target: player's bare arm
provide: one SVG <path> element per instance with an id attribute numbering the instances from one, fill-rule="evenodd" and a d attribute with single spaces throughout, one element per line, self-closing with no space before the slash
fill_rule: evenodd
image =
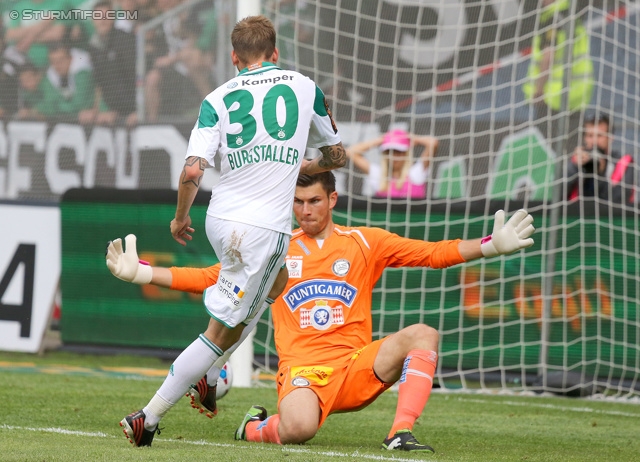
<path id="1" fill-rule="evenodd" d="M 339 168 L 346 165 L 347 158 L 346 151 L 341 142 L 335 145 L 326 146 L 319 148 L 322 155 L 310 161 L 306 160 L 303 161 L 300 171 L 301 174 L 306 174 L 311 175 Z"/>
<path id="2" fill-rule="evenodd" d="M 331 170 L 345 166 L 347 158 L 345 149 L 341 142 L 335 145 L 322 147 L 320 149 L 322 156 L 318 162 L 319 166 L 327 170 Z"/>
<path id="3" fill-rule="evenodd" d="M 192 240 L 191 233 L 195 232 L 191 225 L 191 220 L 189 216 L 189 212 L 201 183 L 205 169 L 209 163 L 203 158 L 196 156 L 191 156 L 186 159 L 181 176 L 178 191 L 178 198 L 175 216 L 170 225 L 171 233 L 174 239 L 183 246 L 186 245 L 186 240 Z"/>
<path id="4" fill-rule="evenodd" d="M 205 169 L 208 165 L 207 161 L 204 158 L 195 156 L 191 156 L 186 159 L 180 179 L 180 186 L 186 183 L 192 183 L 197 188 L 199 188 Z"/>

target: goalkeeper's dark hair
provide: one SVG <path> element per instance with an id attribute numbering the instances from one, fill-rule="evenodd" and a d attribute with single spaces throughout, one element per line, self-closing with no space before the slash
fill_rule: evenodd
<path id="1" fill-rule="evenodd" d="M 313 175 L 301 174 L 298 177 L 297 181 L 296 186 L 301 187 L 308 187 L 313 185 L 319 183 L 321 184 L 325 192 L 329 195 L 335 191 L 336 180 L 334 175 L 331 171 L 327 171 Z"/>

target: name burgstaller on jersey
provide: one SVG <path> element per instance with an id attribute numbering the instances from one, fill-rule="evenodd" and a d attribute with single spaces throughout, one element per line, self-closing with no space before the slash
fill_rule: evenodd
<path id="1" fill-rule="evenodd" d="M 269 145 L 258 145 L 249 150 L 242 150 L 229 153 L 227 157 L 232 170 L 239 168 L 244 165 L 250 163 L 254 163 L 267 161 L 284 163 L 290 165 L 297 165 L 299 157 L 299 151 L 289 146 L 285 152 L 285 146 Z"/>

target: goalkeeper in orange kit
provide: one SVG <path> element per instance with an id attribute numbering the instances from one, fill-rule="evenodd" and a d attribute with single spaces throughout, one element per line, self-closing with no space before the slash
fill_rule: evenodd
<path id="1" fill-rule="evenodd" d="M 277 373 L 278 413 L 268 417 L 264 407 L 252 406 L 236 432 L 235 439 L 282 444 L 304 442 L 313 438 L 328 416 L 333 413 L 359 410 L 371 403 L 383 392 L 399 380 L 397 411 L 393 424 L 382 444 L 383 449 L 434 452 L 431 446 L 418 442 L 412 433 L 413 425 L 422 412 L 430 394 L 438 357 L 439 334 L 435 329 L 424 324 L 414 324 L 384 338 L 372 342 L 371 304 L 373 288 L 386 267 L 420 267 L 444 268 L 478 258 L 511 253 L 533 245 L 533 218 L 524 210 L 517 211 L 505 225 L 503 211 L 496 212 L 493 233 L 483 239 L 430 242 L 404 238 L 381 229 L 364 227 L 351 228 L 334 224 L 331 214 L 337 200 L 334 174 L 328 172 L 315 175 L 299 175 L 293 209 L 300 229 L 294 230 L 286 259 L 289 277 L 283 292 L 272 306 L 275 342 L 279 358 L 279 369 Z M 218 266 L 203 269 L 152 267 L 151 283 L 178 290 L 199 292 L 217 279 Z M 108 248 L 107 263 L 113 274 L 122 279 L 135 282 L 137 270 L 149 271 L 137 259 L 134 238 L 124 253 L 119 239 Z"/>

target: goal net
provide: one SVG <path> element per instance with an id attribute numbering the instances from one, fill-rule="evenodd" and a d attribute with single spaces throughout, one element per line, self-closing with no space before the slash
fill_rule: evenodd
<path id="1" fill-rule="evenodd" d="M 71 187 L 137 190 L 175 189 L 202 96 L 233 75 L 228 39 L 240 6 L 258 5 L 277 27 L 281 66 L 309 75 L 323 89 L 346 146 L 375 139 L 393 128 L 438 139 L 436 155 L 424 162 L 425 147 L 416 140 L 410 153 L 421 165 L 416 193 L 402 195 L 402 183 L 386 181 L 399 190 L 399 198 L 379 194 L 387 160 L 376 146 L 362 152 L 363 159 L 381 168 L 376 181 L 352 162 L 336 173 L 340 198 L 333 217 L 338 223 L 353 226 L 377 226 L 417 240 L 470 239 L 491 234 L 494 212 L 503 208 L 509 215 L 524 207 L 535 216 L 535 246 L 513 255 L 479 260 L 444 270 L 409 268 L 386 270 L 375 290 L 372 314 L 376 340 L 414 323 L 427 323 L 440 331 L 439 386 L 447 389 L 544 390 L 585 396 L 601 390 L 612 396 L 627 396 L 640 391 L 640 267 L 640 229 L 637 194 L 640 105 L 640 6 L 635 2 L 574 0 L 297 0 L 233 1 L 190 0 L 138 6 L 139 21 L 116 20 L 123 43 L 109 50 L 84 18 L 67 24 L 68 47 L 38 47 L 43 62 L 24 67 L 0 91 L 0 200 L 56 201 Z M 63 334 L 79 341 L 96 341 L 86 326 L 103 327 L 94 318 L 69 330 L 74 315 L 92 314 L 83 296 L 87 283 L 80 283 L 74 312 L 68 263 L 63 262 Z M 274 370 L 277 364 L 271 322 L 266 314 L 253 340 L 256 367 Z M 64 77 L 47 64 L 47 52 L 73 65 L 75 78 Z M 600 160 L 577 168 L 567 181 L 577 145 Z M 607 114 L 610 132 L 597 134 L 584 129 L 585 122 Z M 83 72 L 87 99 L 71 111 L 65 99 L 80 87 Z M 6 39 L 3 72 L 26 56 L 6 54 L 20 45 Z M 45 81 L 56 87 L 56 105 L 41 94 L 39 84 Z M 2 9 L 4 27 L 16 31 L 26 16 L 7 22 L 8 6 Z M 112 231 L 104 223 L 93 234 L 109 233 L 105 240 L 132 229 Z M 605 139 L 602 153 L 587 147 L 587 139 Z M 74 0 L 78 7 L 101 9 L 100 2 Z M 104 280 L 104 264 L 95 259 L 94 277 Z M 88 62 L 101 92 L 90 91 Z M 157 245 L 159 254 L 176 253 L 163 240 Z M 216 183 L 214 168 L 203 182 L 203 190 Z M 173 297 L 159 291 L 143 302 Z M 171 323 L 174 346 L 184 348 Z M 182 313 L 182 303 L 175 302 L 175 313 Z M 56 25 L 47 19 L 41 27 Z"/>
<path id="2" fill-rule="evenodd" d="M 438 138 L 439 148 L 429 164 L 425 197 L 378 198 L 367 175 L 352 163 L 337 175 L 340 200 L 334 216 L 337 222 L 352 226 L 378 226 L 408 237 L 427 240 L 481 237 L 491 233 L 494 212 L 503 208 L 509 215 L 523 206 L 535 216 L 535 246 L 515 255 L 480 260 L 444 270 L 420 269 L 387 269 L 376 288 L 373 306 L 374 338 L 380 338 L 419 321 L 437 328 L 441 336 L 437 381 L 442 388 L 539 390 L 584 395 L 604 390 L 608 395 L 625 396 L 640 391 L 639 225 L 637 200 L 627 197 L 632 191 L 610 171 L 593 181 L 608 193 L 573 199 L 565 178 L 575 146 L 584 144 L 582 125 L 589 117 L 609 114 L 612 128 L 609 167 L 626 161 L 636 183 L 640 101 L 638 7 L 637 3 L 570 1 L 565 11 L 545 19 L 537 2 L 502 0 L 465 2 L 437 0 L 423 1 L 309 0 L 265 3 L 263 10 L 277 25 L 281 63 L 314 79 L 325 92 L 345 145 L 377 137 L 394 128 Z M 525 87 L 534 80 L 530 65 L 541 56 L 536 54 L 548 41 L 565 50 L 555 51 L 548 83 L 561 83 L 556 102 L 532 104 Z M 270 321 L 265 317 L 254 340 L 256 360 L 274 369 L 276 358 Z M 592 85 L 583 106 L 575 104 L 571 88 L 586 82 Z M 376 147 L 363 154 L 371 164 L 386 162 Z M 587 52 L 579 54 L 580 33 L 586 34 Z M 586 185 L 590 177 L 586 167 L 576 175 Z M 616 186 L 622 186 L 623 198 L 614 200 Z M 423 152 L 418 145 L 412 152 L 416 160 Z"/>

